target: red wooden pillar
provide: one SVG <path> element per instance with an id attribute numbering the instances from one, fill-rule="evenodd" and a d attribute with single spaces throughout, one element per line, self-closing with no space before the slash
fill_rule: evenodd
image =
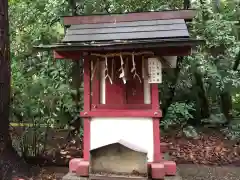
<path id="1" fill-rule="evenodd" d="M 160 122 L 159 124 L 160 119 L 156 117 L 156 119 L 154 116 L 153 121 L 153 132 L 154 152 L 153 161 L 156 162 L 160 162 L 162 159 L 160 151 Z M 152 84 L 151 87 L 151 94 L 152 110 L 156 110 L 154 111 L 158 112 L 160 108 L 159 105 L 159 99 L 158 84 Z"/>
<path id="2" fill-rule="evenodd" d="M 91 108 L 91 91 L 90 68 L 90 59 L 86 57 L 84 59 L 84 112 L 89 112 Z M 83 141 L 84 147 L 83 158 L 85 161 L 89 161 L 90 153 L 90 117 L 85 117 L 84 119 L 83 117 L 84 123 L 84 137 Z"/>

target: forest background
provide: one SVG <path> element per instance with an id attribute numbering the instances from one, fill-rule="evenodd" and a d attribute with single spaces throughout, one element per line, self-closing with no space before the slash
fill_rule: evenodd
<path id="1" fill-rule="evenodd" d="M 188 23 L 192 37 L 206 40 L 205 44 L 197 48 L 193 55 L 178 59 L 177 68 L 164 70 L 163 84 L 159 85 L 159 90 L 163 115 L 160 126 L 162 134 L 166 135 L 166 141 L 177 142 L 176 137 L 181 137 L 188 139 L 202 140 L 204 135 L 208 134 L 208 140 L 204 139 L 204 145 L 215 132 L 221 143 L 225 141 L 238 143 L 240 136 L 240 36 L 240 0 L 197 0 L 192 2 L 180 0 L 86 0 L 9 0 L 9 13 L 11 46 L 11 66 L 12 70 L 11 93 L 11 126 L 14 146 L 23 157 L 38 156 L 45 153 L 47 148 L 46 141 L 50 135 L 51 129 L 69 129 L 70 122 L 78 117 L 83 104 L 83 90 L 81 61 L 55 61 L 51 52 L 36 52 L 33 46 L 58 42 L 62 39 L 64 32 L 61 16 L 68 15 L 82 15 L 153 11 L 173 9 L 193 8 L 197 10 L 197 16 L 193 21 Z M 196 162 L 201 161 L 191 157 L 184 151 L 187 160 L 191 159 Z M 81 126 L 78 136 L 81 142 L 82 128 Z M 60 147 L 60 154 L 67 154 Z M 195 151 L 203 148 L 199 144 Z M 178 159 L 181 155 L 174 153 Z M 175 145 L 172 149 L 180 148 Z M 80 146 L 77 151 L 82 151 Z M 187 145 L 186 140 L 183 144 Z"/>

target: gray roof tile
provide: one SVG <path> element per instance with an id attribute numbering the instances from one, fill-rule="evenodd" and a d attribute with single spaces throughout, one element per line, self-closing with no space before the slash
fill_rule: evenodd
<path id="1" fill-rule="evenodd" d="M 168 20 L 160 20 L 142 21 L 126 22 L 112 23 L 92 24 L 72 25 L 68 28 L 65 36 L 62 42 L 78 42 L 101 41 L 124 40 L 131 40 L 150 39 L 173 38 L 189 37 L 188 29 L 183 19 L 170 19 Z"/>

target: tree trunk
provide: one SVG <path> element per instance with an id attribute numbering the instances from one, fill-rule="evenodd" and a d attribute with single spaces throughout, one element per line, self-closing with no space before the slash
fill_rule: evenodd
<path id="1" fill-rule="evenodd" d="M 73 80 L 72 85 L 75 90 L 76 90 L 76 94 L 73 94 L 73 101 L 74 99 L 76 106 L 76 110 L 77 108 L 80 112 L 80 106 L 81 94 L 80 90 L 82 81 L 83 80 L 82 75 L 82 59 L 75 59 L 73 60 L 72 73 L 72 78 Z M 72 16 L 76 16 L 77 14 L 77 10 L 76 12 L 77 7 L 76 0 L 69 0 L 69 6 L 71 10 Z M 76 119 L 75 116 L 74 119 Z"/>
<path id="2" fill-rule="evenodd" d="M 221 110 L 227 120 L 228 121 L 224 124 L 226 125 L 230 123 L 233 117 L 232 116 L 232 107 L 233 109 L 232 103 L 232 99 L 231 92 L 228 90 L 224 90 L 224 92 L 220 93 L 219 97 L 220 95 Z M 240 51 L 239 51 L 236 57 L 234 64 L 232 68 L 233 71 L 237 71 L 240 61 Z M 217 49 L 215 53 L 211 53 L 214 57 L 214 54 L 218 55 L 220 54 L 224 54 L 226 50 L 226 49 L 223 45 L 218 48 L 214 48 Z M 218 14 L 220 11 L 220 0 L 215 0 L 214 3 L 215 10 Z"/>
<path id="3" fill-rule="evenodd" d="M 190 0 L 184 0 L 183 5 L 184 10 L 185 9 L 189 9 L 191 4 Z"/>
<path id="4" fill-rule="evenodd" d="M 173 79 L 170 87 L 168 96 L 169 98 L 167 99 L 165 104 L 163 108 L 162 106 L 163 117 L 162 118 L 163 120 L 166 114 L 168 109 L 172 103 L 173 101 L 176 88 L 177 81 L 178 81 L 181 68 L 181 65 L 183 61 L 183 57 L 181 56 L 182 57 L 177 57 L 177 65 L 175 69 L 174 70 L 174 79 Z M 183 8 L 185 9 L 189 9 L 191 7 L 191 3 L 190 0 L 184 0 L 183 3 Z"/>
<path id="5" fill-rule="evenodd" d="M 182 60 L 183 62 L 183 57 L 178 57 L 177 60 L 177 65 L 175 69 L 174 70 L 174 77 L 169 88 L 169 93 L 167 97 L 169 97 L 166 101 L 165 105 L 162 107 L 163 115 L 162 119 L 164 119 L 164 118 L 166 114 L 168 109 L 172 103 L 173 101 L 176 88 L 177 81 L 178 81 L 181 68 Z"/>
<path id="6" fill-rule="evenodd" d="M 200 119 L 202 119 L 209 118 L 210 114 L 208 98 L 207 99 L 206 91 L 204 87 L 204 84 L 202 76 L 199 72 L 195 71 L 194 74 L 194 76 L 196 84 L 197 90 L 196 89 L 197 95 L 197 99 L 198 97 L 197 101 L 199 102 L 199 106 L 201 114 L 200 115 Z"/>
<path id="7" fill-rule="evenodd" d="M 233 66 L 233 70 L 236 71 L 237 71 L 240 63 L 240 49 L 237 55 Z"/>
<path id="8" fill-rule="evenodd" d="M 71 12 L 71 14 L 74 15 L 72 16 L 77 15 L 77 9 L 76 0 L 68 0 L 68 4 L 70 8 Z"/>
<path id="9" fill-rule="evenodd" d="M 80 103 L 81 105 L 81 93 L 80 91 L 81 85 L 83 81 L 83 62 L 82 58 L 80 59 L 75 59 L 73 60 L 72 73 L 72 88 L 76 90 L 76 94 L 72 94 L 73 100 L 75 103 L 76 108 L 79 112 L 81 108 Z M 76 117 L 74 117 L 72 122 L 69 123 L 70 126 L 74 127 L 74 128 L 73 132 L 77 131 L 78 133 L 80 130 L 80 129 L 83 125 L 83 123 L 80 117 L 78 116 Z M 78 15 L 77 12 L 77 5 L 76 0 L 68 0 L 68 4 L 72 14 L 72 16 L 74 16 Z"/>
<path id="10" fill-rule="evenodd" d="M 232 97 L 230 92 L 228 91 L 224 91 L 226 92 L 222 92 L 220 95 L 221 106 L 222 112 L 225 116 L 227 120 L 227 123 L 225 125 L 229 124 L 231 121 L 233 117 L 232 116 Z M 240 50 L 237 55 L 232 69 L 234 70 L 232 71 L 237 71 L 238 69 L 238 68 L 240 61 Z"/>
<path id="11" fill-rule="evenodd" d="M 10 146 L 11 146 L 11 139 L 8 131 L 9 127 L 9 116 L 10 96 L 10 77 L 11 73 L 10 70 L 9 51 L 9 47 L 8 26 L 9 28 L 8 21 L 8 14 L 7 10 L 8 8 L 8 4 L 7 0 L 2 0 L 0 3 L 0 120 L 1 124 L 0 129 L 1 147 L 1 151 Z"/>
<path id="12" fill-rule="evenodd" d="M 0 131 L 0 180 L 8 180 L 12 179 L 15 175 L 19 174 L 24 175 L 30 175 L 29 171 L 29 167 L 24 162 L 17 153 L 12 146 L 12 141 L 9 132 L 9 123 L 10 103 L 11 71 L 10 63 L 9 40 L 9 32 L 8 9 L 8 0 L 1 0 L 0 3 L 0 124 L 1 122 Z"/>

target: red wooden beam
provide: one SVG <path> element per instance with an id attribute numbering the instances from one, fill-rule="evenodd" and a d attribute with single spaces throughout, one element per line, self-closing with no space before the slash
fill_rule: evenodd
<path id="1" fill-rule="evenodd" d="M 192 48 L 189 46 L 183 46 L 177 47 L 178 46 L 174 47 L 163 47 L 156 49 L 150 49 L 156 53 L 156 55 L 163 56 L 186 56 L 191 54 L 191 52 Z M 81 48 L 81 52 L 79 48 L 79 50 L 55 50 L 54 53 L 54 58 L 57 59 L 79 59 L 82 55 L 82 50 Z M 91 52 L 91 48 L 90 47 L 87 49 L 85 49 L 85 52 Z M 101 51 L 102 54 L 106 53 L 110 53 L 115 51 L 109 51 L 107 52 Z M 130 51 L 134 51 L 134 47 L 133 49 L 128 50 Z M 95 51 L 93 52 L 97 52 L 99 51 Z"/>
<path id="2" fill-rule="evenodd" d="M 85 118 L 86 117 L 158 117 L 158 118 L 162 117 L 162 112 L 160 110 L 156 111 L 150 110 L 113 110 L 115 111 L 108 110 L 96 111 L 98 110 L 94 111 L 85 111 L 80 113 L 80 116 Z"/>
<path id="3" fill-rule="evenodd" d="M 148 110 L 146 109 L 151 109 L 152 107 L 152 105 L 150 104 L 92 104 L 92 110 L 100 111 L 101 110 L 135 110 L 133 109 L 137 110 L 137 109 L 139 110 L 144 109 Z"/>
<path id="4" fill-rule="evenodd" d="M 156 55 L 163 56 L 186 56 L 190 55 L 192 51 L 192 47 L 188 46 L 180 46 L 178 47 L 166 47 L 158 48 L 157 52 L 156 50 L 155 53 Z"/>
<path id="5" fill-rule="evenodd" d="M 80 59 L 81 55 L 81 52 L 79 51 L 73 50 L 75 51 L 59 51 L 55 50 L 53 51 L 54 55 L 54 58 L 57 59 Z"/>
<path id="6" fill-rule="evenodd" d="M 63 21 L 64 25 L 84 24 L 106 23 L 128 22 L 134 21 L 151 20 L 175 19 L 181 19 L 190 20 L 194 18 L 196 14 L 196 10 L 168 10 L 170 11 L 152 12 L 130 13 L 126 14 L 118 14 L 102 15 L 82 16 L 67 16 L 63 18 Z"/>

